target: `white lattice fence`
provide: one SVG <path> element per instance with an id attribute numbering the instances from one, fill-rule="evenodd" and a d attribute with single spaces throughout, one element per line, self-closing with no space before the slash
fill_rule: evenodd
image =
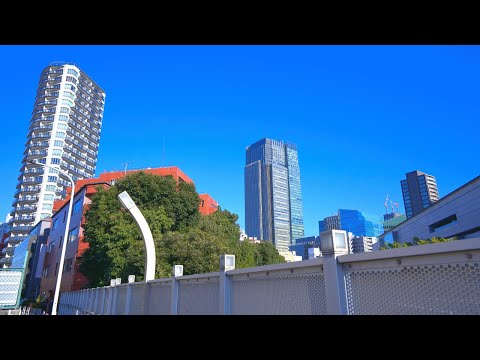
<path id="1" fill-rule="evenodd" d="M 187 276 L 178 278 L 179 285 L 178 296 L 178 315 L 214 315 L 219 314 L 219 273 L 213 273 L 211 274 L 204 274 L 200 277 L 196 276 L 191 277 Z"/>
<path id="2" fill-rule="evenodd" d="M 288 269 L 235 275 L 231 275 L 231 314 L 246 315 L 264 314 L 269 315 L 294 314 L 326 314 L 326 303 L 323 271 L 317 260 L 316 265 L 305 268 Z"/>

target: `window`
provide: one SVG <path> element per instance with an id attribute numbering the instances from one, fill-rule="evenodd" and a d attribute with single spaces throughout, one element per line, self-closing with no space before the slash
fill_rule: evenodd
<path id="1" fill-rule="evenodd" d="M 61 160 L 60 158 L 51 158 L 51 164 L 60 164 Z"/>
<path id="2" fill-rule="evenodd" d="M 60 236 L 59 244 L 59 248 L 61 248 L 63 239 L 63 236 Z"/>
<path id="3" fill-rule="evenodd" d="M 63 152 L 61 149 L 53 149 L 52 154 L 54 156 L 61 156 Z"/>
<path id="4" fill-rule="evenodd" d="M 77 83 L 77 81 L 74 77 L 70 76 L 67 76 L 66 78 L 66 82 L 67 81 L 71 82 L 75 84 Z"/>
<path id="5" fill-rule="evenodd" d="M 40 219 L 43 219 L 48 217 L 51 215 L 48 213 L 41 213 Z"/>
<path id="6" fill-rule="evenodd" d="M 49 166 L 49 173 L 52 174 L 58 174 L 59 172 L 59 170 L 54 168 L 50 168 Z"/>
<path id="7" fill-rule="evenodd" d="M 54 146 L 62 147 L 64 146 L 64 142 L 60 140 L 55 140 L 54 142 Z"/>
<path id="8" fill-rule="evenodd" d="M 52 182 L 56 183 L 58 179 L 56 176 L 48 176 L 48 182 Z"/>
<path id="9" fill-rule="evenodd" d="M 49 266 L 45 266 L 47 267 L 44 267 L 42 273 L 42 277 L 46 278 L 47 276 L 48 278 L 48 274 Z"/>
<path id="10" fill-rule="evenodd" d="M 57 129 L 66 129 L 67 125 L 62 123 L 63 124 L 58 124 L 57 127 Z"/>
<path id="11" fill-rule="evenodd" d="M 73 260 L 71 257 L 70 259 L 66 259 L 64 265 L 64 270 L 62 271 L 66 272 L 70 272 L 72 270 L 72 266 Z"/>
<path id="12" fill-rule="evenodd" d="M 52 230 L 55 230 L 58 226 L 59 219 L 57 218 L 56 218 L 53 223 L 52 228 Z M 52 196 L 53 198 L 53 195 Z"/>
<path id="13" fill-rule="evenodd" d="M 63 121 L 68 122 L 68 116 L 64 115 L 60 115 L 59 117 L 59 121 Z"/>
<path id="14" fill-rule="evenodd" d="M 72 213 L 73 214 L 80 212 L 82 208 L 82 204 L 83 205 L 81 200 L 83 199 L 79 199 L 74 203 Z"/>
<path id="15" fill-rule="evenodd" d="M 72 69 L 68 69 L 67 72 L 67 74 L 73 75 L 72 74 L 77 77 L 78 76 L 78 72 L 76 70 Z"/>
<path id="16" fill-rule="evenodd" d="M 62 99 L 62 105 L 64 105 L 73 106 L 74 105 L 72 101 L 68 99 Z"/>
<path id="17" fill-rule="evenodd" d="M 37 162 L 41 164 L 46 164 L 46 158 L 42 158 L 37 161 Z"/>
<path id="18" fill-rule="evenodd" d="M 437 222 L 429 226 L 429 229 L 431 233 L 447 227 L 453 225 L 457 222 L 457 219 L 456 214 L 454 214 Z"/>
<path id="19" fill-rule="evenodd" d="M 51 211 L 53 207 L 53 204 L 44 203 L 42 206 L 42 210 L 44 210 Z"/>
<path id="20" fill-rule="evenodd" d="M 49 194 L 45 194 L 44 196 L 44 200 L 51 201 L 55 200 L 54 199 L 54 195 Z"/>
<path id="21" fill-rule="evenodd" d="M 78 227 L 76 228 L 75 228 L 69 232 L 68 241 L 71 242 L 75 241 L 77 239 L 79 230 L 78 231 Z"/>
<path id="22" fill-rule="evenodd" d="M 58 269 L 59 263 L 56 263 L 55 271 L 54 276 L 56 276 L 58 272 Z"/>
<path id="23" fill-rule="evenodd" d="M 47 185 L 46 187 L 46 191 L 55 192 L 56 190 L 56 186 L 54 185 Z"/>
<path id="24" fill-rule="evenodd" d="M 66 136 L 65 132 L 61 132 L 57 131 L 56 134 L 56 138 L 63 138 L 61 139 L 65 138 L 65 134 Z"/>
<path id="25" fill-rule="evenodd" d="M 64 94 L 64 96 L 69 98 L 74 99 L 75 97 L 75 95 L 69 92 L 65 91 Z"/>
<path id="26" fill-rule="evenodd" d="M 66 107 L 61 107 L 60 113 L 64 113 L 68 114 L 70 111 L 70 109 Z"/>

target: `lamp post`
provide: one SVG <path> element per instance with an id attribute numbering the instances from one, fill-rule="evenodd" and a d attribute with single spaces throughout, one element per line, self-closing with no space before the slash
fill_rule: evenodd
<path id="1" fill-rule="evenodd" d="M 141 232 L 144 241 L 145 255 L 145 283 L 150 280 L 154 280 L 155 276 L 155 268 L 156 264 L 155 251 L 155 247 L 151 231 L 143 215 L 127 192 L 128 191 L 124 191 L 118 195 L 118 197 L 123 207 L 128 210 L 133 217 L 135 221 Z"/>
<path id="2" fill-rule="evenodd" d="M 65 230 L 63 243 L 62 244 L 62 248 L 56 284 L 51 315 L 57 315 L 57 309 L 58 301 L 60 290 L 61 278 L 62 280 L 64 261 L 65 257 L 66 247 L 68 240 L 68 236 L 71 216 L 74 196 L 75 194 L 75 184 L 72 178 L 65 172 L 59 169 L 52 167 L 48 165 L 38 163 L 30 159 L 27 163 L 34 164 L 53 169 L 58 171 L 68 178 L 70 180 L 72 189 L 70 198 Z"/>

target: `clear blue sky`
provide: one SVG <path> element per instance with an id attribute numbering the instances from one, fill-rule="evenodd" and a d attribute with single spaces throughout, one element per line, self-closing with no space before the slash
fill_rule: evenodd
<path id="1" fill-rule="evenodd" d="M 2 76 L 0 90 L 3 160 L 0 181 L 0 221 L 10 211 L 40 73 L 52 61 L 73 61 L 100 85 L 107 94 L 96 174 L 122 168 L 122 163 L 131 162 L 130 168 L 178 166 L 193 179 L 200 193 L 209 193 L 225 208 L 240 215 L 239 224 L 244 228 L 244 190 L 243 177 L 246 146 L 266 137 L 294 142 L 298 145 L 304 212 L 305 236 L 318 235 L 318 221 L 335 213 L 339 208 L 356 209 L 379 215 L 384 213 L 383 203 L 386 194 L 403 206 L 399 182 L 407 172 L 417 169 L 436 176 L 440 196 L 444 196 L 478 175 L 480 166 L 480 46 L 157 46 L 0 46 L 0 65 Z"/>

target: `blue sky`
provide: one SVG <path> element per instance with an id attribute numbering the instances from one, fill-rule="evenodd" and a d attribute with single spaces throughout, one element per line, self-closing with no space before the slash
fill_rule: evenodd
<path id="1" fill-rule="evenodd" d="M 266 137 L 294 142 L 298 148 L 304 211 L 305 236 L 318 235 L 318 221 L 335 213 L 339 208 L 356 209 L 381 216 L 385 211 L 383 204 L 386 193 L 404 209 L 399 182 L 407 172 L 417 169 L 436 176 L 440 197 L 447 194 L 479 175 L 480 119 L 480 46 L 244 46 L 201 46 L 111 46 L 0 46 L 0 67 L 3 71 L 0 93 L 3 159 L 0 181 L 0 221 L 10 211 L 40 73 L 51 61 L 73 61 L 100 85 L 107 94 L 96 174 L 123 168 L 123 163 L 130 162 L 129 168 L 178 166 L 193 179 L 200 193 L 209 193 L 225 208 L 240 215 L 239 224 L 244 228 L 244 191 L 243 176 L 246 146 Z"/>

